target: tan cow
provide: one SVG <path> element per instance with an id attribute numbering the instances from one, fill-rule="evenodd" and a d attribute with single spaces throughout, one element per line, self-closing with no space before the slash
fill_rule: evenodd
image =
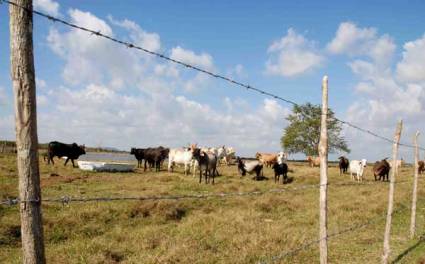
<path id="1" fill-rule="evenodd" d="M 320 157 L 314 156 L 307 156 L 307 161 L 311 167 L 320 166 Z"/>
<path id="2" fill-rule="evenodd" d="M 277 154 L 269 153 L 261 153 L 257 152 L 255 157 L 263 164 L 267 166 L 271 166 L 276 163 L 277 163 Z"/>

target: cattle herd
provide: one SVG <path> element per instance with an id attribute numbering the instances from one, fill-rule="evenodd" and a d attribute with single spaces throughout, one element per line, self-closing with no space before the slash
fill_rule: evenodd
<path id="1" fill-rule="evenodd" d="M 254 179 L 259 180 L 263 177 L 263 166 L 273 167 L 275 182 L 279 182 L 281 175 L 283 184 L 288 183 L 288 165 L 286 164 L 287 154 L 283 152 L 276 153 L 256 153 L 255 159 L 246 159 L 236 156 L 235 150 L 231 147 L 198 147 L 196 143 L 186 147 L 172 149 L 161 146 L 154 148 L 131 148 L 130 154 L 134 155 L 138 162 L 138 168 L 143 167 L 144 171 L 148 169 L 157 171 L 160 171 L 164 161 L 168 160 L 168 171 L 173 172 L 176 165 L 184 165 L 184 174 L 187 175 L 192 170 L 194 176 L 199 170 L 199 182 L 201 183 L 204 175 L 204 182 L 214 184 L 215 176 L 219 176 L 218 166 L 222 163 L 229 166 L 234 159 L 237 165 L 237 169 L 241 176 L 250 175 L 254 175 Z M 66 157 L 65 166 L 70 159 L 75 168 L 74 160 L 79 158 L 79 156 L 85 154 L 85 147 L 75 143 L 69 144 L 53 141 L 48 144 L 48 149 L 47 153 L 44 157 L 48 164 L 54 163 L 53 157 Z M 367 159 L 349 161 L 346 157 L 342 156 L 338 158 L 339 160 L 339 170 L 340 175 L 350 173 L 352 180 L 362 181 L 365 167 L 367 166 Z M 388 177 L 392 162 L 385 159 L 375 162 L 373 166 L 373 172 L 375 181 L 379 180 L 388 181 Z M 311 167 L 320 166 L 320 161 L 319 157 L 308 156 L 307 161 Z M 418 161 L 418 172 L 421 174 L 425 169 L 425 165 L 424 161 Z M 396 161 L 396 168 L 403 166 L 404 161 L 402 159 Z"/>

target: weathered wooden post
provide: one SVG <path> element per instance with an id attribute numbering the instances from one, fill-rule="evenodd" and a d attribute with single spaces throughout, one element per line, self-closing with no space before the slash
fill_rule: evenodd
<path id="1" fill-rule="evenodd" d="M 19 179 L 19 190 L 22 244 L 23 256 L 23 263 L 45 263 L 41 203 L 41 198 L 38 155 L 37 120 L 36 109 L 36 93 L 32 35 L 33 31 L 32 0 L 13 0 L 19 6 L 10 5 L 9 9 L 10 19 L 10 39 L 11 61 L 11 75 L 14 92 L 16 137 L 17 159 L 17 163 Z"/>
<path id="2" fill-rule="evenodd" d="M 321 129 L 319 146 L 320 166 L 320 201 L 319 199 L 320 207 L 319 231 L 320 241 L 320 264 L 326 264 L 328 259 L 327 254 L 327 248 L 328 250 L 327 241 L 327 185 L 328 177 L 327 179 L 328 171 L 328 135 L 327 130 L 328 108 L 328 77 L 324 75 L 322 82 L 322 102 L 321 125 Z"/>
<path id="3" fill-rule="evenodd" d="M 417 193 L 417 189 L 418 173 L 419 165 L 418 163 L 419 159 L 419 155 L 418 144 L 417 140 L 420 133 L 417 131 L 414 138 L 415 151 L 414 154 L 415 154 L 414 159 L 415 164 L 414 165 L 414 180 L 413 184 L 412 201 L 411 213 L 410 234 L 410 238 L 413 239 L 415 235 L 416 223 L 416 213 Z"/>
<path id="4" fill-rule="evenodd" d="M 392 167 L 390 175 L 389 193 L 388 204 L 386 223 L 385 230 L 383 248 L 384 246 L 384 250 L 382 258 L 382 263 L 387 264 L 389 259 L 390 251 L 390 241 L 391 223 L 393 210 L 394 188 L 395 181 L 397 170 L 396 164 L 397 166 L 397 159 L 398 147 L 400 139 L 402 128 L 402 120 L 400 120 L 397 126 L 394 138 L 392 158 Z"/>

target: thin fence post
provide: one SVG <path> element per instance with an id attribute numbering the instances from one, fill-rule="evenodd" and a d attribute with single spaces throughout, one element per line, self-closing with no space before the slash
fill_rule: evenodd
<path id="1" fill-rule="evenodd" d="M 327 183 L 328 169 L 327 165 L 328 161 L 328 141 L 327 126 L 328 104 L 328 77 L 324 75 L 322 82 L 322 101 L 321 124 L 321 128 L 319 148 L 320 164 L 320 196 L 319 200 L 320 206 L 319 232 L 320 240 L 320 264 L 326 264 L 328 259 L 327 252 L 328 248 L 327 243 Z"/>
<path id="2" fill-rule="evenodd" d="M 397 125 L 397 126 L 394 138 L 392 158 L 392 167 L 390 177 L 388 205 L 386 222 L 384 238 L 383 249 L 382 263 L 387 264 L 389 259 L 390 251 L 390 239 L 391 225 L 393 209 L 394 191 L 394 187 L 396 175 L 398 171 L 396 165 L 397 167 L 397 159 L 398 149 L 402 128 L 402 120 L 400 120 Z"/>
<path id="3" fill-rule="evenodd" d="M 416 223 L 416 212 L 417 194 L 417 190 L 418 172 L 419 166 L 418 161 L 419 163 L 419 157 L 418 142 L 417 142 L 419 134 L 421 134 L 417 131 L 414 138 L 415 151 L 414 154 L 414 180 L 413 184 L 412 201 L 411 213 L 410 234 L 410 238 L 413 239 L 415 235 Z"/>
<path id="4" fill-rule="evenodd" d="M 21 233 L 23 257 L 23 263 L 30 264 L 41 264 L 45 263 L 41 204 L 41 197 L 38 156 L 37 120 L 36 107 L 36 93 L 33 48 L 33 25 L 32 0 L 15 0 L 14 2 L 20 6 L 24 7 L 24 9 L 13 5 L 9 5 L 10 27 L 11 75 L 14 93 L 16 137 L 17 163 L 19 182 L 19 190 L 21 225 Z"/>

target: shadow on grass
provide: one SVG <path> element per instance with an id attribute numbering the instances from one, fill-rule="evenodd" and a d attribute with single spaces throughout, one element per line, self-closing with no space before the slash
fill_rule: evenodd
<path id="1" fill-rule="evenodd" d="M 391 263 L 393 264 L 400 263 L 400 261 L 412 251 L 422 244 L 425 243 L 425 234 L 422 234 L 420 238 L 416 243 L 405 250 L 398 255 Z"/>

